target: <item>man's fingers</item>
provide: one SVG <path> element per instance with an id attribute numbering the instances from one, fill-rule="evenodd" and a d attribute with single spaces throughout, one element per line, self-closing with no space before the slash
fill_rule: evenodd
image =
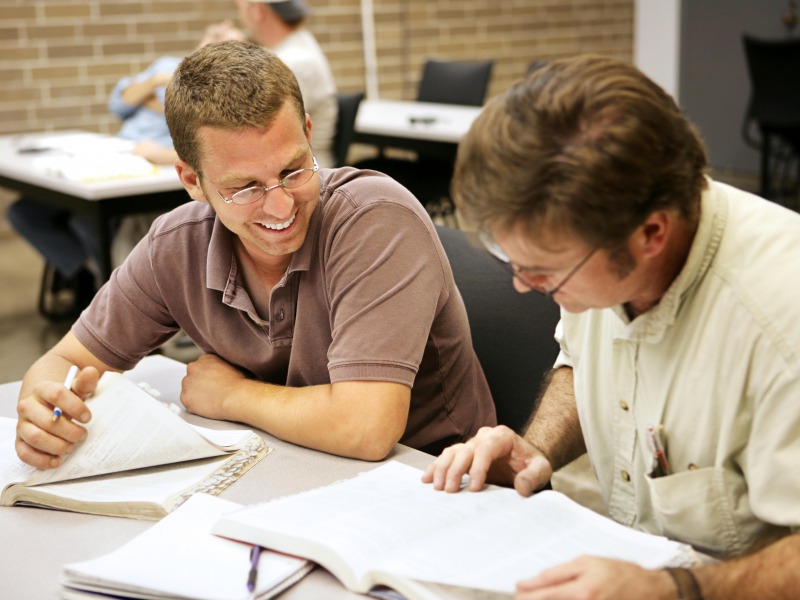
<path id="1" fill-rule="evenodd" d="M 444 483 L 444 492 L 453 493 L 461 490 L 463 478 L 473 467 L 474 463 L 474 448 L 469 444 L 463 444 L 453 458 L 450 468 L 448 469 Z"/>
<path id="2" fill-rule="evenodd" d="M 483 487 L 486 482 L 489 472 L 496 460 L 505 458 L 509 455 L 508 448 L 509 444 L 504 435 L 492 435 L 484 438 L 475 448 L 471 467 L 469 470 L 469 489 L 472 491 L 478 491 Z"/>
<path id="3" fill-rule="evenodd" d="M 423 476 L 424 482 L 433 484 L 434 489 L 439 490 L 443 490 L 448 477 L 448 473 L 455 457 L 458 452 L 465 444 L 456 444 L 445 449 L 439 457 L 430 465 Z"/>
<path id="4" fill-rule="evenodd" d="M 52 457 L 63 457 L 72 452 L 76 444 L 86 438 L 86 431 L 79 426 L 64 419 L 64 423 L 49 423 L 51 431 L 30 421 L 19 421 L 17 428 L 17 447 L 19 456 L 24 462 L 28 462 L 20 451 L 36 459 L 38 468 L 51 468 Z M 21 442 L 25 446 L 20 446 Z M 57 434 L 54 430 L 58 430 Z"/>
<path id="5" fill-rule="evenodd" d="M 552 476 L 552 468 L 548 460 L 542 454 L 537 454 L 530 459 L 527 466 L 518 473 L 514 479 L 514 487 L 519 494 L 525 496 L 529 496 L 546 484 Z"/>
<path id="6" fill-rule="evenodd" d="M 51 469 L 60 466 L 63 462 L 61 457 L 48 454 L 39 451 L 32 447 L 18 436 L 15 442 L 15 449 L 20 459 L 27 464 L 40 469 Z"/>
<path id="7" fill-rule="evenodd" d="M 58 407 L 67 418 L 56 419 L 57 421 L 73 419 L 82 423 L 88 423 L 91 419 L 91 412 L 84 401 L 94 393 L 99 379 L 99 373 L 95 367 L 87 367 L 78 373 L 69 390 L 63 385 L 53 382 L 47 382 L 38 384 L 35 390 L 36 396 L 49 403 L 54 407 Z"/>

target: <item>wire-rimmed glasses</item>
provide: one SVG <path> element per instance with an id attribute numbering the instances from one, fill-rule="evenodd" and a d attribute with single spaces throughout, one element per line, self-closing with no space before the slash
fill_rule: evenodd
<path id="1" fill-rule="evenodd" d="M 309 182 L 315 173 L 319 171 L 319 167 L 315 156 L 312 153 L 312 158 L 313 166 L 296 170 L 288 174 L 276 183 L 270 186 L 254 186 L 246 188 L 235 193 L 229 197 L 225 197 L 213 183 L 204 175 L 202 171 L 197 170 L 201 176 L 206 178 L 212 185 L 221 199 L 226 203 L 230 204 L 243 205 L 250 204 L 263 199 L 268 192 L 279 187 L 286 189 L 296 189 Z"/>
<path id="2" fill-rule="evenodd" d="M 541 278 L 542 274 L 531 274 L 532 269 L 522 266 L 513 263 L 493 238 L 485 231 L 479 231 L 478 236 L 488 252 L 496 259 L 507 268 L 512 275 L 518 279 L 527 287 L 547 297 L 551 298 L 562 289 L 575 274 L 587 263 L 597 250 L 597 247 L 591 249 L 567 274 L 556 286 L 550 289 L 545 288 L 541 283 L 533 281 L 533 278 Z"/>

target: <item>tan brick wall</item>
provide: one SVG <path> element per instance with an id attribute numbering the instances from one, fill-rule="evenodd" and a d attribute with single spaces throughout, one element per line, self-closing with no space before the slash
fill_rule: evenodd
<path id="1" fill-rule="evenodd" d="M 76 128 L 113 134 L 120 126 L 105 108 L 109 92 L 120 77 L 138 72 L 162 54 L 184 55 L 194 49 L 206 25 L 227 18 L 235 21 L 237 13 L 232 0 L 0 0 L 0 135 Z M 498 93 L 523 74 L 532 59 L 550 59 L 582 52 L 596 52 L 630 60 L 632 55 L 633 0 L 374 0 L 380 94 L 386 98 L 413 99 L 422 65 L 426 58 L 474 60 L 490 57 L 496 60 L 489 95 Z M 307 0 L 315 11 L 307 23 L 328 55 L 340 90 L 349 91 L 365 89 L 360 0 Z"/>
<path id="2" fill-rule="evenodd" d="M 141 70 L 163 53 L 182 55 L 193 49 L 207 24 L 226 18 L 236 20 L 233 0 L 49 0 L 0 0 L 0 134 L 30 131 L 80 128 L 113 133 L 119 125 L 106 110 L 107 94 L 119 78 Z M 490 94 L 498 93 L 523 74 L 529 61 L 591 51 L 629 59 L 632 53 L 633 0 L 557 0 L 439 0 L 374 0 L 381 96 L 389 98 L 413 98 L 422 64 L 427 57 L 468 60 L 494 57 L 495 65 Z M 347 91 L 365 88 L 359 0 L 309 0 L 315 11 L 308 24 L 329 56 L 340 89 Z"/>

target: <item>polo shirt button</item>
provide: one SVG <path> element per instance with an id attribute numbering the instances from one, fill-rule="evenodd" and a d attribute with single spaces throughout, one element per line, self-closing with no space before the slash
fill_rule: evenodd
<path id="1" fill-rule="evenodd" d="M 623 481 L 628 482 L 631 480 L 629 472 L 625 470 L 621 470 L 620 474 Z"/>
<path id="2" fill-rule="evenodd" d="M 277 318 L 277 320 L 280 322 L 284 320 L 285 314 L 283 309 L 280 309 Z"/>
<path id="3" fill-rule="evenodd" d="M 629 408 L 629 406 L 625 400 L 620 400 L 619 405 L 622 410 L 627 411 Z"/>

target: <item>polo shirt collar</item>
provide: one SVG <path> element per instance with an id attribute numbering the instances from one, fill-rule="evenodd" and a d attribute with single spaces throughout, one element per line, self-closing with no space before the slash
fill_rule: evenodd
<path id="1" fill-rule="evenodd" d="M 210 239 L 206 264 L 206 279 L 208 288 L 223 292 L 223 301 L 229 304 L 233 302 L 232 298 L 242 293 L 237 284 L 237 277 L 239 273 L 239 267 L 234 250 L 234 236 L 222 223 L 219 218 L 215 218 Z M 305 271 L 309 269 L 316 245 L 321 218 L 321 202 L 316 205 L 309 223 L 308 231 L 303 244 L 294 254 L 288 268 L 288 273 L 296 271 Z"/>

